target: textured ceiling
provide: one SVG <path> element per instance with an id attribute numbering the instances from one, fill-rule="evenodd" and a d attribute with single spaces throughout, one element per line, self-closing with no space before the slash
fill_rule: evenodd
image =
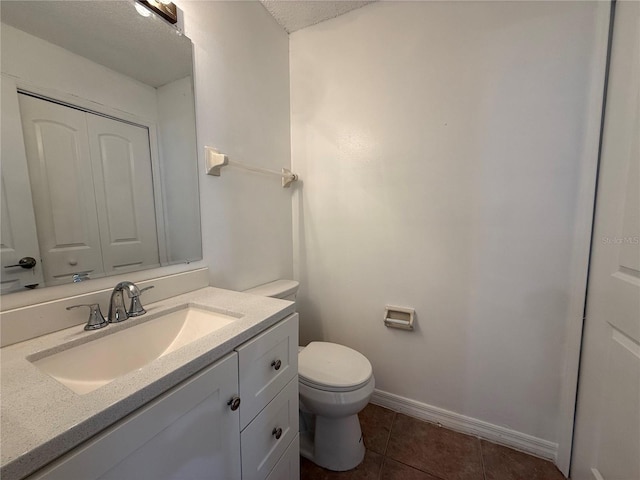
<path id="1" fill-rule="evenodd" d="M 321 22 L 338 16 L 368 4 L 376 0 L 360 1 L 353 1 L 349 0 L 337 1 L 313 0 L 260 0 L 265 7 L 282 27 L 289 33 Z"/>
<path id="2" fill-rule="evenodd" d="M 0 1 L 1 18 L 3 22 L 107 67 L 151 86 L 158 87 L 192 73 L 192 52 L 190 40 L 178 35 L 175 29 L 156 16 L 143 17 L 137 13 L 132 0 L 116 1 Z"/>

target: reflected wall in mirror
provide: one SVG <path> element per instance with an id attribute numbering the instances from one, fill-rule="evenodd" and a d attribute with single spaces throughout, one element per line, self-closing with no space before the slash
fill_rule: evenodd
<path id="1" fill-rule="evenodd" d="M 191 41 L 156 15 L 140 16 L 133 1 L 52 1 L 1 1 L 1 118 L 0 251 L 2 266 L 0 280 L 2 294 L 202 259 Z"/>

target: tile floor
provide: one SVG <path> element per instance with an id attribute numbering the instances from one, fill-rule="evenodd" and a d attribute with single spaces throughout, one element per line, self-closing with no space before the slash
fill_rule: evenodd
<path id="1" fill-rule="evenodd" d="M 359 415 L 367 451 L 364 462 L 355 469 L 347 472 L 332 472 L 325 470 L 302 458 L 301 463 L 301 480 L 497 480 L 564 480 L 563 476 L 552 463 L 511 449 L 427 423 L 370 403 Z"/>

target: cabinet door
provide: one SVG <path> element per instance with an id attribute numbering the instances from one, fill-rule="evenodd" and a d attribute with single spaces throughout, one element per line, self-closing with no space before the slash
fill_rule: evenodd
<path id="1" fill-rule="evenodd" d="M 67 284 L 74 273 L 87 272 L 93 277 L 104 275 L 91 164 L 85 113 L 47 101 L 20 94 L 19 98 L 28 167 L 36 219 L 37 231 L 46 285 Z"/>
<path id="2" fill-rule="evenodd" d="M 226 402 L 237 393 L 237 353 L 232 353 L 105 431 L 36 474 L 29 479 L 64 480 L 78 479 L 87 480 L 160 480 L 164 479 L 187 480 L 233 480 L 241 478 L 239 425 L 239 411 L 232 411 Z"/>
<path id="3" fill-rule="evenodd" d="M 160 266 L 156 222 L 156 217 L 148 129 L 116 120 L 88 113 L 86 114 L 94 182 L 103 261 L 106 274 L 113 274 Z"/>

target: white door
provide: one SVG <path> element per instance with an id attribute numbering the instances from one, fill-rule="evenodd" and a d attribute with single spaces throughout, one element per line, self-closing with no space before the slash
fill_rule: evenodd
<path id="1" fill-rule="evenodd" d="M 639 147 L 640 123 L 640 2 L 618 2 L 616 8 L 604 130 L 603 146 L 599 176 L 594 234 L 582 352 L 571 476 L 572 480 L 640 480 L 640 151 Z"/>
<path id="2" fill-rule="evenodd" d="M 0 214 L 0 288 L 2 294 L 22 290 L 28 285 L 38 285 L 43 283 L 42 271 L 32 199 L 24 145 L 16 85 L 11 79 L 3 76 L 1 82 L 1 96 L 2 112 L 1 125 Z M 34 268 L 10 267 L 26 257 L 31 257 L 37 262 Z"/>
<path id="3" fill-rule="evenodd" d="M 107 275 L 160 266 L 158 246 L 152 172 L 148 130 L 142 127 L 87 113 L 90 152 L 93 166 L 94 181 L 104 268 Z"/>
<path id="4" fill-rule="evenodd" d="M 102 276 L 104 271 L 101 251 L 91 164 L 89 160 L 89 149 L 86 118 L 84 112 L 25 95 L 20 93 L 19 97 L 28 166 L 45 281 L 49 285 L 68 283 L 74 273 L 88 272 L 91 277 Z"/>

